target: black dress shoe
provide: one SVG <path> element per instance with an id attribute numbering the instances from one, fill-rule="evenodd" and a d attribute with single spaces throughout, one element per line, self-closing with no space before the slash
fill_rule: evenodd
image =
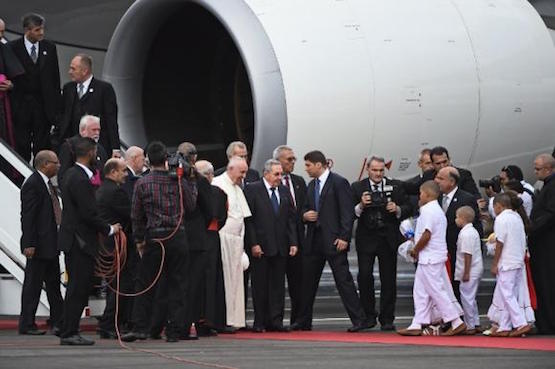
<path id="1" fill-rule="evenodd" d="M 252 332 L 257 333 L 264 333 L 266 331 L 264 327 L 254 326 L 252 328 Z"/>
<path id="2" fill-rule="evenodd" d="M 381 324 L 381 328 L 380 326 L 381 331 L 393 331 L 397 328 L 391 323 L 387 323 L 385 324 Z"/>
<path id="3" fill-rule="evenodd" d="M 47 332 L 45 330 L 41 330 L 34 328 L 23 331 L 19 331 L 19 334 L 26 335 L 43 335 Z"/>
<path id="4" fill-rule="evenodd" d="M 369 324 L 365 322 L 360 324 L 354 325 L 346 330 L 348 331 L 346 332 L 354 333 L 369 329 L 371 328 Z"/>
<path id="5" fill-rule="evenodd" d="M 117 339 L 117 335 L 115 331 L 107 330 L 101 328 L 97 328 L 96 332 L 97 332 L 101 339 Z"/>
<path id="6" fill-rule="evenodd" d="M 237 331 L 237 329 L 231 326 L 225 326 L 220 332 L 220 333 L 225 334 L 235 334 Z"/>
<path id="7" fill-rule="evenodd" d="M 283 326 L 275 326 L 268 329 L 269 332 L 290 332 L 291 329 L 282 325 Z"/>
<path id="8" fill-rule="evenodd" d="M 47 333 L 50 335 L 54 335 L 60 337 L 61 331 L 62 330 L 58 327 L 52 327 Z"/>
<path id="9" fill-rule="evenodd" d="M 74 335 L 69 337 L 63 338 L 60 339 L 60 345 L 84 346 L 93 345 L 96 343 L 92 340 L 87 339 L 79 335 Z"/>
<path id="10" fill-rule="evenodd" d="M 148 334 L 147 333 L 139 332 L 129 332 L 121 337 L 121 340 L 124 342 L 133 342 L 137 340 L 145 340 L 148 338 Z"/>
<path id="11" fill-rule="evenodd" d="M 311 326 L 307 326 L 299 323 L 294 323 L 294 324 L 290 326 L 290 330 L 295 331 L 311 331 L 312 329 L 312 327 Z"/>
<path id="12" fill-rule="evenodd" d="M 167 336 L 166 338 L 166 342 L 170 343 L 174 343 L 179 341 L 179 338 L 174 336 Z"/>
<path id="13" fill-rule="evenodd" d="M 197 329 L 197 335 L 200 337 L 204 337 L 217 336 L 218 334 L 218 332 L 216 330 L 206 326 L 199 326 Z"/>

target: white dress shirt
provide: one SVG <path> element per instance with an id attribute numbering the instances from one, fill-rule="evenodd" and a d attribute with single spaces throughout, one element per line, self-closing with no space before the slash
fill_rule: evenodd
<path id="1" fill-rule="evenodd" d="M 77 94 L 79 91 L 79 84 L 82 84 L 83 86 L 83 95 L 84 95 L 88 92 L 89 86 L 93 77 L 93 75 L 91 74 L 88 79 L 81 83 L 77 83 L 76 88 Z"/>
<path id="2" fill-rule="evenodd" d="M 267 182 L 265 178 L 263 178 L 263 182 L 267 190 L 268 195 L 271 200 L 272 194 L 272 190 L 270 189 L 274 188 L 275 189 L 274 192 L 276 195 L 278 202 L 279 205 L 280 203 L 280 197 L 278 189 L 278 187 L 273 187 Z"/>
<path id="3" fill-rule="evenodd" d="M 291 195 L 295 205 L 296 207 L 296 199 L 295 195 L 294 186 L 291 175 L 289 174 L 284 174 L 282 178 L 282 184 L 289 189 Z M 289 185 L 288 186 L 287 180 L 289 181 Z"/>
<path id="4" fill-rule="evenodd" d="M 330 173 L 329 169 L 326 168 L 326 169 L 318 178 L 320 182 L 320 184 L 319 193 L 321 194 L 323 188 L 328 178 Z"/>
<path id="5" fill-rule="evenodd" d="M 29 56 L 31 57 L 31 50 L 32 46 L 35 46 L 37 57 L 38 59 L 39 53 L 39 42 L 32 43 L 25 37 L 24 36 L 24 41 L 25 47 L 27 51 Z"/>
<path id="6" fill-rule="evenodd" d="M 445 213 L 447 210 L 449 208 L 450 204 L 453 200 L 453 198 L 455 194 L 458 189 L 458 187 L 455 187 L 452 191 L 442 197 L 442 202 L 441 206 Z"/>

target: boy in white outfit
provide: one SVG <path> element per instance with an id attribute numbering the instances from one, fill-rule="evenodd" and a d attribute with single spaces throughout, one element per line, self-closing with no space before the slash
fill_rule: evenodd
<path id="1" fill-rule="evenodd" d="M 422 325 L 431 324 L 432 308 L 434 304 L 441 315 L 443 322 L 451 322 L 451 327 L 441 335 L 451 336 L 462 333 L 466 330 L 466 326 L 459 316 L 459 312 L 455 304 L 449 297 L 449 293 L 447 289 L 451 289 L 451 285 L 444 282 L 447 257 L 446 233 L 447 221 L 444 213 L 437 200 L 440 194 L 439 186 L 433 181 L 427 181 L 420 188 L 420 215 L 417 222 L 415 233 L 415 240 L 416 244 L 411 253 L 418 263 L 414 281 L 413 294 L 415 314 L 411 324 L 408 328 L 399 330 L 399 334 L 409 336 L 418 336 L 422 334 Z"/>
<path id="2" fill-rule="evenodd" d="M 483 266 L 480 237 L 472 223 L 475 217 L 475 211 L 469 206 L 464 206 L 457 209 L 456 214 L 455 222 L 461 230 L 458 236 L 457 245 L 455 270 L 454 279 L 460 282 L 460 296 L 462 305 L 464 312 L 464 321 L 467 327 L 465 334 L 470 335 L 478 333 L 480 325 L 476 296 L 479 284 L 483 271 Z"/>
<path id="3" fill-rule="evenodd" d="M 494 260 L 491 269 L 492 273 L 497 276 L 497 282 L 503 304 L 503 309 L 500 314 L 499 327 L 491 336 L 504 337 L 508 336 L 515 337 L 524 335 L 530 331 L 531 327 L 527 322 L 524 314 L 517 301 L 518 288 L 522 282 L 526 244 L 526 237 L 523 223 L 521 217 L 511 207 L 511 199 L 508 194 L 503 193 L 495 196 L 493 204 L 496 215 L 494 226 L 494 231 L 496 238 L 496 246 Z"/>

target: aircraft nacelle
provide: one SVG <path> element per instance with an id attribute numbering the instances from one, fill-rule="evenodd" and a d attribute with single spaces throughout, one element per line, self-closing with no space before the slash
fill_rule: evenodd
<path id="1" fill-rule="evenodd" d="M 393 162 L 390 174 L 395 177 L 405 177 L 418 171 L 416 160 L 420 149 L 440 144 L 447 146 L 456 165 L 472 167 L 477 176 L 490 176 L 510 161 L 529 169 L 535 153 L 552 150 L 555 139 L 555 49 L 547 28 L 534 8 L 526 1 L 490 0 L 423 1 L 405 0 L 285 0 L 275 1 L 253 0 L 139 0 L 128 9 L 113 35 L 105 61 L 104 76 L 114 84 L 119 98 L 121 135 L 125 141 L 141 144 L 159 137 L 174 146 L 184 139 L 200 143 L 201 150 L 221 152 L 222 146 L 233 137 L 246 141 L 252 149 L 252 164 L 259 169 L 277 145 L 286 143 L 294 148 L 299 156 L 312 149 L 321 149 L 334 161 L 336 169 L 351 179 L 357 178 L 364 158 L 370 154 L 382 155 Z"/>

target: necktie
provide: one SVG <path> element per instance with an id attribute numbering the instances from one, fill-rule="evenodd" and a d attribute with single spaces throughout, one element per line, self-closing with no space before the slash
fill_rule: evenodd
<path id="1" fill-rule="evenodd" d="M 279 213 L 279 204 L 276 193 L 275 192 L 276 188 L 274 187 L 271 188 L 271 201 L 274 212 L 277 216 Z"/>
<path id="2" fill-rule="evenodd" d="M 38 58 L 37 53 L 36 46 L 33 44 L 31 48 L 31 51 L 30 56 L 33 62 L 34 63 L 36 64 Z"/>
<path id="3" fill-rule="evenodd" d="M 373 192 L 378 192 L 379 190 L 379 186 L 380 185 L 376 184 L 371 185 L 373 186 Z"/>
<path id="4" fill-rule="evenodd" d="M 84 93 L 84 85 L 81 83 L 79 83 L 78 86 L 78 95 L 80 99 L 83 97 Z"/>
<path id="5" fill-rule="evenodd" d="M 291 191 L 291 186 L 290 179 L 289 175 L 286 175 L 285 178 L 284 184 L 289 190 L 290 191 L 293 204 L 293 205 L 296 209 L 296 203 L 294 191 Z"/>
<path id="6" fill-rule="evenodd" d="M 315 179 L 314 194 L 315 209 L 318 213 L 319 209 L 320 191 L 320 181 L 319 179 Z"/>
<path id="7" fill-rule="evenodd" d="M 54 212 L 56 224 L 59 226 L 61 223 L 62 212 L 58 197 L 57 197 L 55 188 L 54 187 L 50 181 L 48 181 L 48 186 Z"/>
<path id="8" fill-rule="evenodd" d="M 444 195 L 442 201 L 442 208 L 445 213 L 446 213 L 449 206 L 449 197 L 446 195 Z"/>

